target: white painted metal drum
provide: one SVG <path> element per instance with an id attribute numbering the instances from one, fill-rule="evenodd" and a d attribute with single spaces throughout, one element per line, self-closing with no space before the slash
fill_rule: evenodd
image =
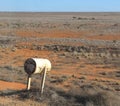
<path id="1" fill-rule="evenodd" d="M 51 69 L 51 63 L 48 59 L 38 58 L 30 58 L 26 60 L 24 64 L 24 68 L 26 73 L 30 75 L 33 74 L 37 73 L 41 73 L 43 69 L 44 70 L 46 67 L 46 71 L 50 71 Z"/>

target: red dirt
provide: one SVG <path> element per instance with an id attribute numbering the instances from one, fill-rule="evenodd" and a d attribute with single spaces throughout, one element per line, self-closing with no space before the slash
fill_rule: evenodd
<path id="1" fill-rule="evenodd" d="M 34 31 L 28 31 L 20 30 L 15 32 L 17 36 L 28 37 L 45 37 L 52 38 L 50 37 L 57 38 L 72 38 L 70 37 L 75 38 L 80 38 L 84 37 L 84 36 L 89 34 L 89 32 L 85 31 L 76 32 L 68 30 L 69 31 L 62 31 L 56 30 L 48 31 L 43 33 L 39 33 Z"/>
<path id="2" fill-rule="evenodd" d="M 17 36 L 28 37 L 45 37 L 52 38 L 50 37 L 59 38 L 81 38 L 95 40 L 95 39 L 98 40 L 120 40 L 120 34 L 113 34 L 105 35 L 107 34 L 97 35 L 91 35 L 91 32 L 87 31 L 82 31 L 78 32 L 72 31 L 62 31 L 54 30 L 42 33 L 39 33 L 34 31 L 30 31 L 18 30 L 20 31 L 15 31 L 15 32 Z"/>
<path id="3" fill-rule="evenodd" d="M 12 82 L 0 81 L 0 86 L 1 84 L 0 89 L 1 90 L 5 90 L 9 89 L 14 90 L 21 90 L 26 88 L 26 85 L 21 83 Z"/>
<path id="4" fill-rule="evenodd" d="M 111 41 L 116 40 L 120 40 L 120 34 L 115 34 L 117 35 L 112 34 L 114 35 L 98 35 L 88 36 L 87 38 L 92 40 L 96 40 L 94 39 L 99 40 L 113 40 Z"/>

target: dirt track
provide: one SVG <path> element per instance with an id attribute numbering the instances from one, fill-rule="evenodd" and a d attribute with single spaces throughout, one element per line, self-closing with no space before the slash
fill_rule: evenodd
<path id="1" fill-rule="evenodd" d="M 1 64 L 0 69 L 0 105 L 9 106 L 33 105 L 40 106 L 38 105 L 45 106 L 120 106 L 120 65 L 119 67 L 120 61 L 120 13 L 0 13 L 0 64 Z M 47 74 L 47 78 L 46 80 L 44 93 L 41 98 L 39 92 L 40 78 L 42 78 L 38 75 L 34 75 L 32 81 L 32 89 L 29 91 L 25 91 L 26 85 L 27 76 L 24 70 L 23 65 L 25 60 L 30 57 L 48 58 L 52 63 L 52 68 L 51 72 Z"/>

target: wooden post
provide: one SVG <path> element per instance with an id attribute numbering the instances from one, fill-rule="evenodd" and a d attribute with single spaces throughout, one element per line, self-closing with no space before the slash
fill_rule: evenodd
<path id="1" fill-rule="evenodd" d="M 43 73 L 41 84 L 41 93 L 40 91 L 41 95 L 43 92 L 45 81 L 47 68 L 45 66 Z"/>
<path id="2" fill-rule="evenodd" d="M 27 82 L 27 90 L 30 90 L 31 84 L 31 77 L 32 76 L 28 75 Z"/>

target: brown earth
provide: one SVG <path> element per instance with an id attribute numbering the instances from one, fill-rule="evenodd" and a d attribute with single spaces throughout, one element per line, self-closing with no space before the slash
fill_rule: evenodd
<path id="1" fill-rule="evenodd" d="M 4 81 L 0 81 L 0 83 L 2 86 L 1 85 L 0 90 L 4 90 L 8 89 L 19 90 L 27 88 L 26 87 L 26 85 L 24 84 L 17 83 L 13 82 L 11 83 Z"/>
<path id="2" fill-rule="evenodd" d="M 19 106 L 23 105 L 48 106 L 112 106 L 119 106 L 120 104 L 119 100 L 120 100 L 120 43 L 120 13 L 0 13 L 1 17 L 0 18 L 0 65 L 0 105 L 7 106 Z M 52 64 L 52 69 L 47 75 L 44 92 L 44 93 L 41 97 L 39 93 L 40 85 L 40 81 L 41 77 L 38 75 L 33 75 L 32 80 L 31 91 L 25 91 L 26 87 L 27 75 L 24 71 L 24 61 L 31 57 L 46 58 L 50 60 Z"/>

